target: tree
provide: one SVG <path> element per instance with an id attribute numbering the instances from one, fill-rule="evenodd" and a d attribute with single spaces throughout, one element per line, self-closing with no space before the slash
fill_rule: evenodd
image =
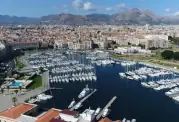
<path id="1" fill-rule="evenodd" d="M 12 101 L 14 105 L 15 107 L 16 105 L 17 99 L 18 98 L 14 97 L 13 96 Z"/>
<path id="2" fill-rule="evenodd" d="M 1 89 L 1 93 L 3 94 L 4 93 L 4 89 L 2 87 Z"/>
<path id="3" fill-rule="evenodd" d="M 178 60 L 179 60 L 179 52 L 175 52 L 173 55 L 173 59 Z"/>
<path id="4" fill-rule="evenodd" d="M 41 73 L 44 71 L 43 67 L 40 67 L 39 69 Z"/>
<path id="5" fill-rule="evenodd" d="M 16 95 L 17 97 L 18 90 L 13 91 L 17 94 Z"/>
<path id="6" fill-rule="evenodd" d="M 22 86 L 19 86 L 20 93 L 22 90 Z"/>
<path id="7" fill-rule="evenodd" d="M 164 59 L 172 59 L 174 54 L 174 52 L 170 50 L 166 50 L 162 52 L 161 55 Z"/>
<path id="8" fill-rule="evenodd" d="M 7 88 L 9 93 L 10 86 L 8 84 Z"/>

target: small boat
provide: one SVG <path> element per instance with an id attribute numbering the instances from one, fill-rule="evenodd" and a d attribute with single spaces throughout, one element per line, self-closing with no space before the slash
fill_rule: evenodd
<path id="1" fill-rule="evenodd" d="M 105 109 L 102 115 L 102 117 L 107 117 L 105 116 L 109 115 L 110 111 L 110 109 Z"/>
<path id="2" fill-rule="evenodd" d="M 126 77 L 125 73 L 119 73 L 120 77 L 122 78 Z"/>
<path id="3" fill-rule="evenodd" d="M 75 104 L 76 102 L 73 98 L 73 100 L 68 107 L 68 108 L 72 108 Z"/>
<path id="4" fill-rule="evenodd" d="M 82 103 L 80 102 L 75 106 L 75 110 L 76 110 L 82 107 Z"/>
<path id="5" fill-rule="evenodd" d="M 95 112 L 95 115 L 98 115 L 101 110 L 102 109 L 98 107 Z"/>
<path id="6" fill-rule="evenodd" d="M 88 85 L 86 85 L 86 86 L 78 96 L 79 99 L 80 97 L 80 99 L 84 97 L 88 94 L 89 94 L 90 90 L 88 87 Z"/>

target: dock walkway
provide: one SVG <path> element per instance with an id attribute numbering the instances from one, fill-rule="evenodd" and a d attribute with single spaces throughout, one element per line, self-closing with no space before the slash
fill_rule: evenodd
<path id="1" fill-rule="evenodd" d="M 73 111 L 74 110 L 76 105 L 80 102 L 82 103 L 87 99 L 98 90 L 96 89 L 94 89 L 93 92 L 92 92 L 88 95 L 82 99 L 75 105 L 69 110 Z"/>
<path id="2" fill-rule="evenodd" d="M 114 96 L 103 109 L 97 116 L 96 118 L 98 121 L 101 117 L 105 109 L 108 109 L 111 105 L 116 99 L 118 97 Z"/>

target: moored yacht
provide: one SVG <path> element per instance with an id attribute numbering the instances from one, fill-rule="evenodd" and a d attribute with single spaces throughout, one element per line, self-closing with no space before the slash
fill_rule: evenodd
<path id="1" fill-rule="evenodd" d="M 76 102 L 73 98 L 73 100 L 68 107 L 68 108 L 72 108 L 75 104 Z"/>
<path id="2" fill-rule="evenodd" d="M 75 110 L 76 110 L 82 107 L 82 103 L 80 101 L 77 105 L 76 103 Z"/>
<path id="3" fill-rule="evenodd" d="M 82 98 L 86 96 L 90 91 L 90 88 L 89 90 L 88 85 L 86 85 L 86 89 L 85 87 L 79 95 L 78 98 Z"/>
<path id="4" fill-rule="evenodd" d="M 102 115 L 102 117 L 107 117 L 105 116 L 109 115 L 110 111 L 110 109 L 105 109 Z"/>
<path id="5" fill-rule="evenodd" d="M 126 77 L 126 74 L 124 73 L 119 73 L 120 77 L 122 78 Z"/>
<path id="6" fill-rule="evenodd" d="M 95 115 L 98 115 L 101 110 L 101 109 L 102 108 L 98 107 L 95 112 Z"/>

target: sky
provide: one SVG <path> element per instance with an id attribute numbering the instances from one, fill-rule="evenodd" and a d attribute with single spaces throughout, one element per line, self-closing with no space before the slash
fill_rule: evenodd
<path id="1" fill-rule="evenodd" d="M 133 8 L 137 8 L 143 10 L 149 10 L 153 12 L 158 15 L 179 15 L 179 0 L 0 0 L 0 15 L 20 16 L 33 17 L 38 17 L 51 14 L 69 13 L 74 14 L 79 14 L 83 15 L 88 14 L 95 13 L 112 14 L 116 13 Z"/>

